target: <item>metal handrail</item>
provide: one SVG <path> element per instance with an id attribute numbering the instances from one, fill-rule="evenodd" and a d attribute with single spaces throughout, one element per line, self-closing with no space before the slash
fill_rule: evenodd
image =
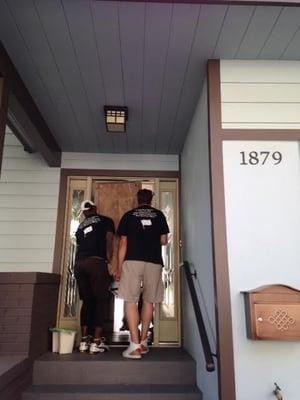
<path id="1" fill-rule="evenodd" d="M 209 373 L 215 371 L 215 365 L 213 357 L 216 354 L 212 353 L 207 333 L 203 319 L 203 316 L 201 311 L 192 276 L 196 274 L 191 272 L 189 263 L 186 261 L 184 261 L 183 265 L 188 285 L 190 292 L 196 318 L 198 329 L 200 335 L 201 341 L 206 363 L 206 369 Z"/>

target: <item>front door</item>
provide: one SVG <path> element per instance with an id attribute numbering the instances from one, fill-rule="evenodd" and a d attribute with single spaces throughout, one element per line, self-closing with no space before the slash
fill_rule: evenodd
<path id="1" fill-rule="evenodd" d="M 153 206 L 161 209 L 166 216 L 170 229 L 170 239 L 168 245 L 163 247 L 163 258 L 164 262 L 163 277 L 165 291 L 164 302 L 156 307 L 154 319 L 154 333 L 153 342 L 154 346 L 173 345 L 180 345 L 180 307 L 179 256 L 178 211 L 178 183 L 176 179 L 148 179 L 138 180 L 131 178 L 113 179 L 89 178 L 81 179 L 73 177 L 69 179 L 66 209 L 64 244 L 64 251 L 62 257 L 62 275 L 58 314 L 58 326 L 79 328 L 80 303 L 78 296 L 74 274 L 74 259 L 76 248 L 76 244 L 74 235 L 79 224 L 79 211 L 81 202 L 85 199 L 91 199 L 97 204 L 99 213 L 112 217 L 117 228 L 121 216 L 128 210 L 136 206 L 136 192 L 141 188 L 148 188 L 155 192 Z M 115 330 L 119 329 L 122 307 L 117 300 L 115 307 L 111 308 L 110 317 L 111 329 Z M 117 239 L 116 239 L 112 271 L 116 266 Z M 112 322 L 119 317 L 119 325 Z"/>

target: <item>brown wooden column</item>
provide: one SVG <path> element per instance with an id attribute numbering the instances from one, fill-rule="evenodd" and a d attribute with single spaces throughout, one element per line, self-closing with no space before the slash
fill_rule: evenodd
<path id="1" fill-rule="evenodd" d="M 8 96 L 9 92 L 7 80 L 5 78 L 1 77 L 0 78 L 0 174 L 1 172 L 2 161 L 3 155 L 4 140 L 5 134 L 5 130 L 7 117 L 8 105 Z"/>
<path id="2" fill-rule="evenodd" d="M 216 303 L 216 316 L 218 347 L 218 368 L 219 390 L 220 400 L 236 400 L 235 387 L 234 362 L 230 294 L 228 263 L 226 231 L 225 206 L 223 167 L 222 137 L 221 130 L 221 106 L 220 83 L 220 60 L 208 60 L 208 100 L 209 122 L 210 167 L 211 173 L 212 224 L 214 272 Z"/>

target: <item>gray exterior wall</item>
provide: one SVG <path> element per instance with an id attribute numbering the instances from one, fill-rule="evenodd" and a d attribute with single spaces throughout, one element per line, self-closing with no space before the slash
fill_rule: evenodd
<path id="1" fill-rule="evenodd" d="M 24 151 L 22 145 L 12 133 L 7 132 L 5 136 L 5 142 L 1 172 L 0 185 L 0 271 L 15 272 L 26 272 L 30 271 L 47 272 L 52 272 L 52 268 L 57 215 L 60 168 L 49 168 L 40 155 L 36 153 L 30 154 Z"/>
<path id="2" fill-rule="evenodd" d="M 213 352 L 216 348 L 216 339 L 214 305 L 214 296 L 211 227 L 210 192 L 209 167 L 208 136 L 207 86 L 205 81 L 202 91 L 182 154 L 181 163 L 181 180 L 182 184 L 181 197 L 182 222 L 184 257 L 197 272 L 197 278 L 195 284 Z M 188 289 L 184 281 L 183 286 L 183 303 L 182 307 L 184 339 L 184 345 L 197 362 L 197 381 L 204 394 L 204 400 L 218 400 L 218 391 L 217 374 L 205 372 L 205 361 L 198 332 L 193 307 Z"/>

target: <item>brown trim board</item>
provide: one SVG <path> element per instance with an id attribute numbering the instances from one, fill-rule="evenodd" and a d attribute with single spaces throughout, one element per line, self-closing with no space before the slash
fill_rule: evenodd
<path id="1" fill-rule="evenodd" d="M 220 135 L 221 117 L 220 94 L 220 65 L 219 60 L 208 60 L 208 96 L 209 130 L 209 143 L 211 178 L 212 224 L 213 252 L 214 276 L 216 299 L 216 320 L 218 340 L 218 369 L 219 391 L 220 400 L 235 400 L 235 385 L 232 328 L 229 277 L 227 253 L 225 206 L 223 169 L 222 138 Z"/>
<path id="2" fill-rule="evenodd" d="M 150 0 L 154 3 L 179 4 L 200 4 L 221 5 L 244 5 L 267 6 L 300 6 L 300 0 Z M 148 0 L 128 0 L 131 2 L 139 2 L 146 3 Z M 107 1 L 112 1 L 110 0 L 104 0 Z M 123 1 L 128 1 L 126 0 L 120 0 Z M 99 1 L 101 0 L 96 0 Z"/>
<path id="3" fill-rule="evenodd" d="M 22 128 L 25 142 L 28 142 L 33 148 L 39 152 L 51 168 L 52 167 L 60 167 L 61 163 L 61 151 L 56 141 L 33 99 L 22 80 L 19 74 L 11 60 L 2 43 L 0 41 L 0 75 L 8 79 L 10 92 L 8 110 L 9 108 L 8 118 L 11 124 L 18 123 Z"/>
<path id="4" fill-rule="evenodd" d="M 235 386 L 232 331 L 229 277 L 227 248 L 226 227 L 224 182 L 223 159 L 223 141 L 230 140 L 278 140 L 282 141 L 295 140 L 300 140 L 300 129 L 222 129 L 221 106 L 221 87 L 220 64 L 220 60 L 208 60 L 208 100 L 209 122 L 210 158 L 211 180 L 212 216 L 212 229 L 214 260 L 214 269 L 216 301 L 217 330 L 218 334 L 219 378 L 219 392 L 221 400 L 235 400 Z"/>
<path id="5" fill-rule="evenodd" d="M 5 78 L 1 77 L 0 78 L 0 174 L 1 172 L 4 145 L 5 131 L 7 117 L 8 105 L 9 91 L 8 82 Z"/>
<path id="6" fill-rule="evenodd" d="M 74 169 L 61 169 L 58 209 L 56 230 L 54 254 L 53 267 L 53 273 L 60 273 L 61 260 L 63 247 L 63 238 L 67 196 L 67 185 L 69 177 L 85 177 L 89 176 L 96 177 L 121 177 L 160 178 L 179 178 L 179 171 L 147 171 L 119 170 L 104 170 Z"/>

